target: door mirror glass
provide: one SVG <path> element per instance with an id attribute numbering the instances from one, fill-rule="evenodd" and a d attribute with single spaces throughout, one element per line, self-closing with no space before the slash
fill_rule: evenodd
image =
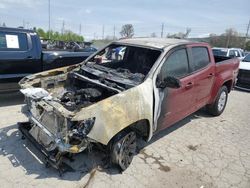
<path id="1" fill-rule="evenodd" d="M 180 80 L 174 77 L 170 76 L 168 76 L 162 79 L 160 77 L 162 76 L 157 76 L 156 85 L 157 88 L 159 88 L 163 89 L 167 87 L 172 88 L 180 88 L 181 86 Z"/>

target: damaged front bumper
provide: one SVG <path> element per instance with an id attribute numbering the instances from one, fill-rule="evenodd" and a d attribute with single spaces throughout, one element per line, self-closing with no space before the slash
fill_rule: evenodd
<path id="1" fill-rule="evenodd" d="M 29 122 L 18 122 L 18 128 L 21 133 L 22 133 L 23 137 L 28 139 L 35 147 L 45 158 L 46 163 L 51 165 L 52 166 L 57 169 L 60 169 L 61 160 L 60 159 L 58 150 L 54 149 L 55 150 L 48 151 L 40 144 L 37 142 L 29 132 L 32 127 L 31 123 Z"/>
<path id="2" fill-rule="evenodd" d="M 54 149 L 50 151 L 47 150 L 42 144 L 38 143 L 35 139 L 29 132 L 32 128 L 32 123 L 30 122 L 18 122 L 18 128 L 20 132 L 21 132 L 23 137 L 21 138 L 25 138 L 28 139 L 37 150 L 43 155 L 45 162 L 46 167 L 52 166 L 54 168 L 58 170 L 60 177 L 66 171 L 74 171 L 72 168 L 65 163 L 64 164 L 63 157 L 66 155 L 65 150 L 62 150 L 62 147 L 60 147 Z M 71 148 L 65 149 L 70 152 L 72 150 L 70 149 Z M 61 152 L 59 149 L 61 148 Z"/>
<path id="3" fill-rule="evenodd" d="M 68 144 L 60 138 L 57 137 L 46 128 L 46 126 L 42 125 L 36 118 L 31 115 L 30 116 L 29 118 L 31 123 L 30 124 L 31 126 L 29 130 L 29 133 L 38 143 L 43 145 L 46 150 L 50 151 L 55 149 L 62 153 L 68 152 L 71 153 L 78 153 L 82 151 L 87 148 L 88 144 L 88 142 L 86 139 L 79 144 L 77 145 Z"/>

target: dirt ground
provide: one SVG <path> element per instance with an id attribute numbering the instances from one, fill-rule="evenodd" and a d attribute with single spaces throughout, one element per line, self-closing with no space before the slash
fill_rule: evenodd
<path id="1" fill-rule="evenodd" d="M 106 168 L 105 161 L 105 154 L 95 149 L 76 155 L 73 162 L 68 162 L 75 172 L 66 172 L 61 178 L 55 169 L 45 167 L 42 156 L 37 151 L 27 140 L 22 140 L 19 132 L 17 128 L 17 122 L 25 121 L 26 119 L 21 112 L 23 98 L 19 93 L 6 94 L 0 96 L 0 187 L 69 187 L 120 187 L 169 187 L 173 188 L 178 187 L 202 188 L 215 187 L 223 188 L 232 187 L 250 188 L 250 93 L 239 91 L 232 91 L 229 96 L 228 104 L 223 114 L 218 117 L 212 117 L 206 114 L 204 110 L 199 111 L 157 135 L 155 135 L 150 143 L 140 143 L 140 148 L 131 165 L 123 174 L 116 167 Z"/>

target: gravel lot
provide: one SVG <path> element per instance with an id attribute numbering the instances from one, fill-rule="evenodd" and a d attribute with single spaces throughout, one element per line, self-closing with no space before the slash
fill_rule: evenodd
<path id="1" fill-rule="evenodd" d="M 22 140 L 16 124 L 19 121 L 24 121 L 27 119 L 21 114 L 22 100 L 22 96 L 19 94 L 4 95 L 0 96 L 0 183 L 1 187 L 72 187 L 160 187 L 184 187 L 197 188 L 219 187 L 223 188 L 232 187 L 250 188 L 250 93 L 238 91 L 231 91 L 225 112 L 219 117 L 215 118 L 207 115 L 204 110 L 201 110 L 168 129 L 155 136 L 150 143 L 140 143 L 141 149 L 134 159 L 131 165 L 125 172 L 121 173 L 115 168 L 105 168 L 104 154 L 94 149 L 90 152 L 84 152 L 74 157 L 74 161 L 69 163 L 75 170 L 75 172 L 67 172 L 61 178 L 55 169 L 45 167 L 43 163 L 42 157 L 32 145 L 26 140 Z"/>

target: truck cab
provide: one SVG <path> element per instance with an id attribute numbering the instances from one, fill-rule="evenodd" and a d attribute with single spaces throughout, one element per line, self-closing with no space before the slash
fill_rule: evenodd
<path id="1" fill-rule="evenodd" d="M 41 46 L 39 38 L 35 32 L 30 30 L 18 29 L 0 28 L 0 82 L 1 90 L 8 87 L 9 90 L 17 88 L 19 80 L 25 76 L 41 71 L 42 67 L 41 60 Z"/>
<path id="2" fill-rule="evenodd" d="M 79 63 L 86 59 L 92 52 L 76 52 L 78 53 L 56 51 L 42 52 L 42 47 L 40 39 L 36 32 L 32 30 L 14 28 L 0 27 L 0 92 L 5 91 L 18 90 L 19 88 L 18 82 L 24 77 L 28 75 L 47 70 L 57 68 L 74 64 Z"/>

